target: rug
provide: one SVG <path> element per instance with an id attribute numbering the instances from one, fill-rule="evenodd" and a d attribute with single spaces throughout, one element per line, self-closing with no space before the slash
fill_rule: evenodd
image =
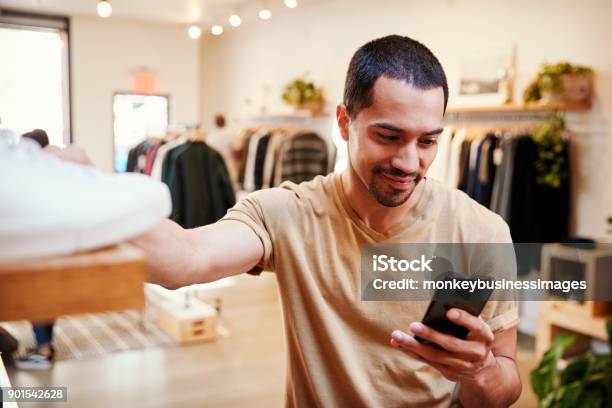
<path id="1" fill-rule="evenodd" d="M 144 323 L 142 319 L 142 312 L 138 310 L 130 310 L 126 311 L 62 317 L 55 322 L 52 343 L 56 352 L 56 360 L 86 359 L 93 358 L 110 353 L 153 347 L 175 345 L 174 341 L 167 335 L 154 325 Z M 30 349 L 35 348 L 35 340 L 31 323 L 26 321 L 6 322 L 0 324 L 20 342 L 16 357 L 23 355 Z"/>

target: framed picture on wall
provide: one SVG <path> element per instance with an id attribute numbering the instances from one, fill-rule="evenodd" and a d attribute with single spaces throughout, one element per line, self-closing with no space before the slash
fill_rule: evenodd
<path id="1" fill-rule="evenodd" d="M 515 67 L 515 47 L 511 45 L 500 45 L 481 48 L 463 50 L 457 57 L 458 77 L 455 86 L 456 92 L 452 102 L 453 106 L 461 107 L 478 106 L 496 106 L 511 102 L 512 97 Z"/>

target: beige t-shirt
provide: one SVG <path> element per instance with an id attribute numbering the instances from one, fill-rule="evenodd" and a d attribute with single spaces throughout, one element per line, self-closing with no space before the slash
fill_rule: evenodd
<path id="1" fill-rule="evenodd" d="M 424 178 L 425 186 L 420 200 L 402 223 L 383 234 L 370 229 L 350 207 L 344 194 L 340 174 L 331 174 L 297 185 L 286 181 L 280 187 L 254 192 L 235 205 L 222 220 L 237 220 L 251 227 L 264 244 L 264 255 L 258 266 L 251 272 L 270 271 L 276 272 L 283 309 L 288 350 L 287 390 L 286 405 L 292 407 L 448 407 L 456 383 L 447 380 L 434 368 L 411 357 L 389 345 L 391 332 L 396 329 L 408 330 L 408 325 L 423 318 L 428 302 L 404 301 L 361 301 L 360 284 L 360 245 L 368 243 L 437 242 L 511 243 L 509 230 L 503 219 L 460 192 L 432 179 Z M 489 302 L 481 315 L 495 333 L 518 324 L 517 306 L 511 302 Z"/>

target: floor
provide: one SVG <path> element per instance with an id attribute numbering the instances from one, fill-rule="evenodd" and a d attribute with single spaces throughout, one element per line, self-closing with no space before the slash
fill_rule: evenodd
<path id="1" fill-rule="evenodd" d="M 144 407 L 280 407 L 284 405 L 285 365 L 285 350 L 281 311 L 279 306 L 275 278 L 270 274 L 264 274 L 260 277 L 240 276 L 233 287 L 215 289 L 206 296 L 221 296 L 223 300 L 223 322 L 229 331 L 229 335 L 211 343 L 180 347 L 153 348 L 110 354 L 97 359 L 60 361 L 55 364 L 52 370 L 43 372 L 28 372 L 9 369 L 12 386 L 68 386 L 68 402 L 61 407 L 104 407 L 115 406 Z M 513 407 L 536 407 L 537 403 L 528 386 L 528 374 L 533 365 L 533 341 L 522 337 L 519 342 L 520 349 L 518 357 L 524 390 L 520 400 Z M 29 403 L 26 406 L 33 408 L 46 406 Z"/>

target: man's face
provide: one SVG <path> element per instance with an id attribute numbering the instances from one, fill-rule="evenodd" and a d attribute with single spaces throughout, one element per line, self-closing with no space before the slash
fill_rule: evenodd
<path id="1" fill-rule="evenodd" d="M 337 114 L 342 136 L 348 143 L 350 165 L 377 202 L 384 206 L 391 207 L 399 206 L 408 200 L 418 183 L 424 176 L 435 157 L 437 150 L 437 138 L 441 132 L 444 106 L 444 95 L 441 87 L 424 90 L 418 89 L 404 81 L 381 77 L 375 83 L 373 89 L 373 104 L 369 107 L 361 110 L 354 119 L 350 120 L 344 106 L 339 106 Z"/>

